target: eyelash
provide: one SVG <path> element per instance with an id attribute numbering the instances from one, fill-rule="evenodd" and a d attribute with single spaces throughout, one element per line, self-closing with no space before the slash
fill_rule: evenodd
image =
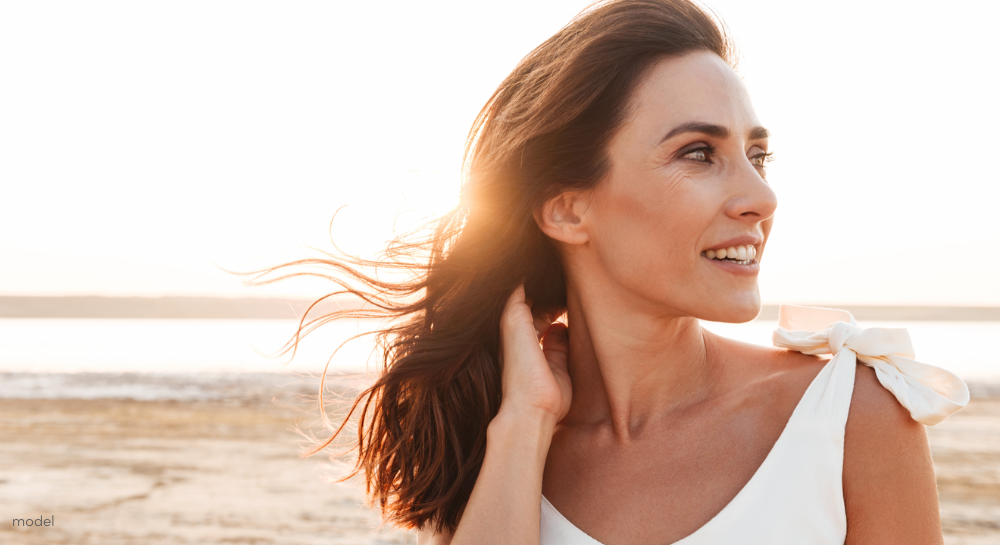
<path id="1" fill-rule="evenodd" d="M 756 155 L 750 158 L 752 163 L 756 160 L 760 159 L 760 164 L 753 163 L 754 165 L 762 168 L 766 166 L 770 162 L 773 160 L 773 152 L 764 152 Z"/>
<path id="2" fill-rule="evenodd" d="M 749 158 L 754 165 L 754 166 L 763 168 L 768 163 L 773 160 L 773 152 L 764 152 L 766 153 L 761 153 Z M 698 152 L 705 152 L 708 157 L 710 157 L 715 154 L 717 148 L 707 145 L 703 147 L 691 150 L 683 154 L 683 157 Z M 703 162 L 711 164 L 710 160 L 706 158 L 704 161 L 696 159 L 691 159 L 699 162 Z M 755 163 L 753 162 L 760 159 L 760 164 Z"/>
<path id="3" fill-rule="evenodd" d="M 707 156 L 705 160 L 691 159 L 699 162 L 703 162 L 711 164 L 711 161 L 707 158 L 714 155 L 716 151 L 715 147 L 709 145 L 705 145 L 705 146 L 687 151 L 681 156 L 686 158 L 687 156 L 697 152 L 705 152 Z"/>

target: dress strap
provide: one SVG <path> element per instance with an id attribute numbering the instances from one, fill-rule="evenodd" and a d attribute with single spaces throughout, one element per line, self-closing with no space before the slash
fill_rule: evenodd
<path id="1" fill-rule="evenodd" d="M 848 311 L 790 305 L 782 305 L 779 310 L 779 326 L 773 334 L 772 341 L 775 346 L 814 355 L 833 354 L 833 359 L 828 365 L 835 368 L 846 362 L 840 360 L 853 360 L 874 369 L 879 382 L 909 411 L 913 419 L 927 425 L 937 424 L 965 406 L 970 399 L 968 387 L 958 376 L 944 369 L 916 361 L 913 347 L 907 329 L 877 328 L 860 328 Z"/>

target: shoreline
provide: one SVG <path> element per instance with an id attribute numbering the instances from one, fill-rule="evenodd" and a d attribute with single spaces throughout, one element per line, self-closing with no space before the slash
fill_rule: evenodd
<path id="1" fill-rule="evenodd" d="M 315 300 L 290 297 L 246 297 L 176 296 L 146 297 L 104 296 L 90 295 L 54 296 L 0 295 L 0 318 L 163 319 L 299 319 Z M 991 306 L 921 305 L 896 305 L 793 303 L 802 305 L 849 310 L 857 320 L 880 321 L 1000 321 L 1000 307 Z M 310 312 L 310 316 L 317 316 L 338 310 L 363 308 L 362 300 L 354 296 L 344 295 L 322 301 Z M 756 320 L 777 320 L 780 304 L 764 304 Z"/>
<path id="2" fill-rule="evenodd" d="M 286 402 L 298 397 L 316 396 L 320 375 L 316 372 L 270 372 L 248 371 L 218 372 L 142 372 L 136 371 L 114 372 L 22 372 L 0 371 L 0 399 L 51 399 L 55 400 L 98 399 L 149 401 L 217 401 L 228 400 L 244 404 L 267 402 L 276 399 Z M 370 380 L 364 372 L 332 372 L 327 378 L 327 389 L 341 394 L 361 390 Z M 1000 379 L 967 381 L 972 399 L 1000 399 Z"/>

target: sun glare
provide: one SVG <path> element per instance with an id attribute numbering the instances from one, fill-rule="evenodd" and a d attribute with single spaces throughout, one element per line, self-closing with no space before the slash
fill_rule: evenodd
<path id="1" fill-rule="evenodd" d="M 452 208 L 457 203 L 464 138 L 479 109 L 518 60 L 590 2 L 583 0 L 514 4 L 497 11 L 492 4 L 400 3 L 387 13 L 371 3 L 323 4 L 272 9 L 259 5 L 187 2 L 136 5 L 125 11 L 66 3 L 56 14 L 36 3 L 6 3 L 0 10 L 0 67 L 9 82 L 0 105 L 4 190 L 0 211 L 0 253 L 5 259 L 0 294 L 226 295 L 315 295 L 313 287 L 246 288 L 213 264 L 238 269 L 301 257 L 300 246 L 332 249 L 328 235 L 332 216 L 334 243 L 349 253 L 374 256 L 390 238 Z M 999 53 L 988 23 L 1000 14 L 994 4 L 980 4 L 976 12 L 945 12 L 915 4 L 902 13 L 886 3 L 809 4 L 779 1 L 769 6 L 722 0 L 709 4 L 725 17 L 741 52 L 740 66 L 760 118 L 770 129 L 777 160 L 768 169 L 780 203 L 760 282 L 766 302 L 999 305 L 1000 254 L 981 251 L 996 245 L 993 206 L 1000 198 L 1000 179 L 988 160 L 957 160 L 952 152 L 932 152 L 923 135 L 958 135 L 964 157 L 991 158 L 1000 114 L 993 99 L 1000 75 L 981 68 Z M 866 25 L 903 17 L 908 24 L 882 26 L 873 34 Z M 379 21 L 379 40 L 372 41 L 366 21 Z M 892 137 L 875 136 L 873 128 L 889 128 Z M 921 29 L 933 27 L 938 38 L 931 41 Z"/>

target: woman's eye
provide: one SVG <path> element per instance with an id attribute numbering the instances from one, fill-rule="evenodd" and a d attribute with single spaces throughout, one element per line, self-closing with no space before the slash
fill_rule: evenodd
<path id="1" fill-rule="evenodd" d="M 767 152 L 769 153 L 761 153 L 754 156 L 750 158 L 751 163 L 755 166 L 760 167 L 765 167 L 772 157 L 773 153 Z"/>
<path id="2" fill-rule="evenodd" d="M 705 148 L 701 148 L 685 153 L 683 156 L 684 158 L 702 162 L 708 162 L 709 154 L 709 150 Z"/>

